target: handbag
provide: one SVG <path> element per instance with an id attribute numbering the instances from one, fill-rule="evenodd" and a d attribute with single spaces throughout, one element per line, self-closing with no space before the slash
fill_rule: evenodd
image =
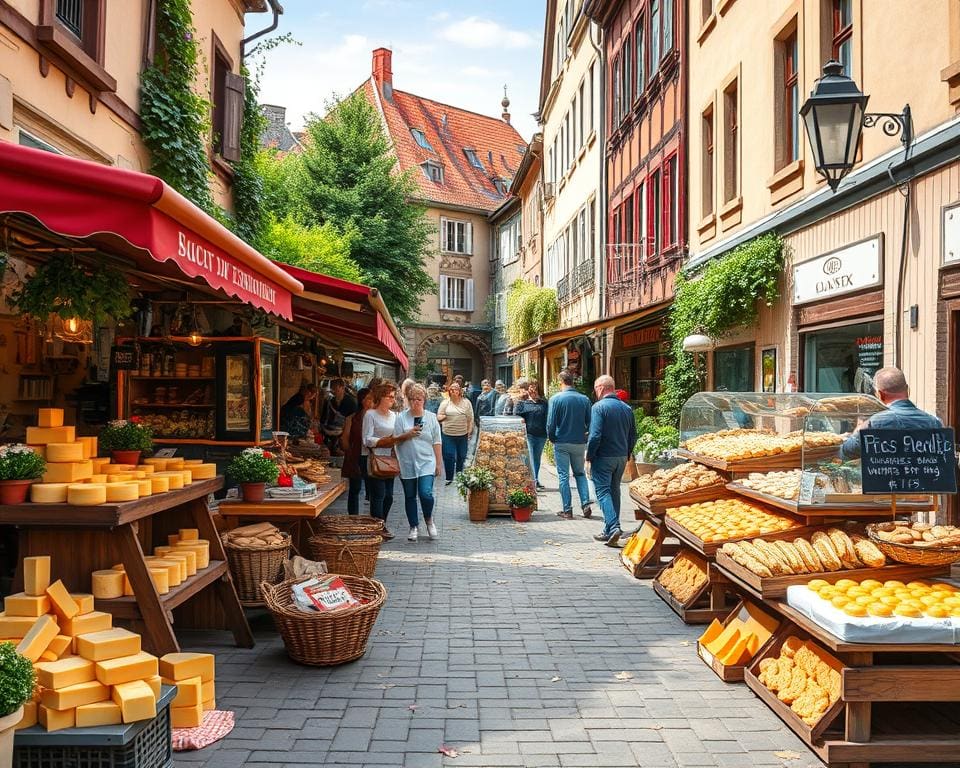
<path id="1" fill-rule="evenodd" d="M 368 474 L 372 477 L 378 479 L 393 479 L 399 476 L 400 472 L 399 462 L 394 451 L 391 449 L 391 455 L 381 455 L 371 452 L 368 458 Z"/>

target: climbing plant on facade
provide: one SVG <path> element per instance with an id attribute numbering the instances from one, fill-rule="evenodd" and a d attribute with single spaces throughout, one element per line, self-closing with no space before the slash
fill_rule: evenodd
<path id="1" fill-rule="evenodd" d="M 666 368 L 658 400 L 660 421 L 664 424 L 678 424 L 682 407 L 686 400 L 699 389 L 704 372 L 693 354 L 683 351 L 683 339 L 692 333 L 703 333 L 717 340 L 732 330 L 757 322 L 760 302 L 769 307 L 779 298 L 779 279 L 783 269 L 783 242 L 776 233 L 761 236 L 741 245 L 723 257 L 711 261 L 701 274 L 694 277 L 678 275 L 675 285 L 675 295 L 668 324 L 672 361 Z"/>
<path id="2" fill-rule="evenodd" d="M 506 299 L 507 309 L 507 340 L 514 347 L 543 333 L 557 328 L 559 324 L 559 309 L 556 292 L 549 288 L 539 288 L 528 282 L 518 279 L 511 285 Z"/>
<path id="3" fill-rule="evenodd" d="M 264 199 L 265 183 L 257 167 L 257 156 L 260 151 L 260 137 L 267 125 L 267 120 L 258 104 L 259 84 L 245 69 L 243 73 L 246 79 L 243 118 L 240 136 L 240 159 L 235 165 L 233 192 L 236 234 L 249 243 L 259 248 L 266 223 L 266 209 Z"/>

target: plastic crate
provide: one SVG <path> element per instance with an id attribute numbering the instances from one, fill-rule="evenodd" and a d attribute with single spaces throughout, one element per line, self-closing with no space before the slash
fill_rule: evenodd
<path id="1" fill-rule="evenodd" d="M 47 732 L 38 726 L 16 732 L 12 768 L 168 768 L 173 765 L 171 722 L 169 707 L 178 690 L 172 686 L 163 686 L 158 704 L 158 713 L 155 719 L 122 725 L 87 728 L 76 728 Z"/>

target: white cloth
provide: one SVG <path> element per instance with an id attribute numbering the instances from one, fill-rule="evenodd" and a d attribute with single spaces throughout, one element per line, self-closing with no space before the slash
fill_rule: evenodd
<path id="1" fill-rule="evenodd" d="M 434 446 L 442 444 L 440 425 L 435 415 L 426 410 L 423 415 L 423 428 L 420 434 L 396 445 L 396 452 L 400 468 L 400 479 L 413 479 L 424 476 L 434 475 L 436 471 L 436 458 Z M 413 429 L 414 417 L 408 408 L 396 417 L 395 435 L 401 435 Z"/>
<path id="2" fill-rule="evenodd" d="M 378 455 L 385 456 L 391 455 L 393 449 L 389 447 L 375 447 L 377 442 L 382 438 L 394 435 L 397 414 L 391 411 L 385 416 L 375 409 L 370 409 L 365 412 L 363 420 L 361 455 L 369 455 L 372 451 Z"/>

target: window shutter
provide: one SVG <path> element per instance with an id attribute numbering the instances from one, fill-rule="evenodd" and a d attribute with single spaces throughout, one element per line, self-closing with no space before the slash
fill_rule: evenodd
<path id="1" fill-rule="evenodd" d="M 239 161 L 241 153 L 240 147 L 241 133 L 245 94 L 245 78 L 227 71 L 225 75 L 223 134 L 221 138 L 223 159 L 233 162 Z"/>
<path id="2" fill-rule="evenodd" d="M 447 219 L 441 216 L 440 221 L 440 251 L 448 251 L 447 242 Z"/>
<path id="3" fill-rule="evenodd" d="M 666 247 L 674 242 L 674 234 L 672 230 L 673 226 L 670 214 L 672 197 L 672 174 L 669 160 L 664 166 L 663 178 L 662 209 L 662 218 L 663 246 Z"/>
<path id="4" fill-rule="evenodd" d="M 467 254 L 472 255 L 473 251 L 472 242 L 472 231 L 473 227 L 471 222 L 467 222 L 464 224 L 465 230 L 465 249 L 464 253 Z"/>
<path id="5" fill-rule="evenodd" d="M 445 275 L 440 275 L 440 309 L 448 309 L 447 299 L 448 293 L 448 277 Z"/>
<path id="6" fill-rule="evenodd" d="M 465 309 L 470 312 L 474 311 L 474 279 L 468 279 L 465 281 L 466 285 L 466 304 Z"/>

